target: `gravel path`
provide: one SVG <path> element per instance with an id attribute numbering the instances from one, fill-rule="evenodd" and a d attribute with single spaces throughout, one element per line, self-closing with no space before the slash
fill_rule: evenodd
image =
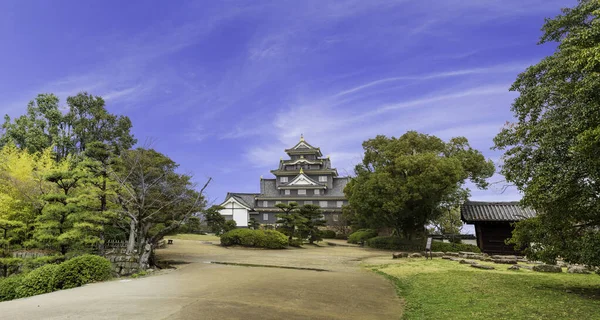
<path id="1" fill-rule="evenodd" d="M 303 249 L 277 250 L 258 250 L 238 248 L 224 248 L 208 242 L 176 240 L 174 244 L 157 252 L 159 259 L 186 262 L 175 270 L 158 275 L 137 279 L 115 280 L 23 299 L 0 303 L 0 319 L 287 319 L 400 319 L 403 304 L 396 296 L 393 286 L 384 278 L 360 268 L 361 261 L 365 259 L 383 261 L 389 260 L 388 253 L 353 247 L 311 247 Z M 322 269 L 329 271 L 318 271 L 214 264 L 209 262 L 230 263 Z"/>

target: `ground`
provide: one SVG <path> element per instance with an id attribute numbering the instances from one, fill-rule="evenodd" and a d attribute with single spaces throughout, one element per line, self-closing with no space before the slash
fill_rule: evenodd
<path id="1" fill-rule="evenodd" d="M 542 319 L 546 320 L 557 319 L 600 319 L 600 276 L 596 275 L 557 273 L 558 274 L 540 273 L 524 269 L 512 271 L 506 269 L 510 266 L 483 262 L 478 263 L 495 266 L 496 270 L 481 270 L 453 261 L 438 259 L 431 260 L 419 259 L 401 259 L 382 265 L 386 261 L 373 258 L 365 261 L 373 265 L 367 267 L 392 278 L 396 284 L 400 295 L 405 299 L 404 319 Z"/>
<path id="2" fill-rule="evenodd" d="M 372 272 L 361 267 L 361 260 L 370 258 L 381 259 L 389 253 L 356 247 L 329 246 L 319 247 L 308 246 L 303 249 L 267 250 L 219 247 L 213 238 L 197 237 L 175 237 L 174 244 L 157 252 L 160 259 L 187 263 L 177 265 L 178 269 L 164 274 L 142 278 L 110 281 L 23 299 L 0 303 L 0 313 L 2 319 L 280 319 L 400 319 L 402 311 L 402 302 L 397 296 L 392 282 Z M 319 269 L 328 271 L 319 271 L 212 264 L 218 262 Z"/>

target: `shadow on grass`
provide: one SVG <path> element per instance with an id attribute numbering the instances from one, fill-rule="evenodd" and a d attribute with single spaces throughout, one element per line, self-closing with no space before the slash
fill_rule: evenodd
<path id="1" fill-rule="evenodd" d="M 600 301 L 600 287 L 586 286 L 573 286 L 551 285 L 544 285 L 542 286 L 538 286 L 537 289 L 556 291 L 558 292 L 578 295 L 583 298 Z"/>

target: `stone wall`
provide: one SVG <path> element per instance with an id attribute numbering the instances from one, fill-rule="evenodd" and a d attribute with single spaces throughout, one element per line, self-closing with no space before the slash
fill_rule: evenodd
<path id="1" fill-rule="evenodd" d="M 134 274 L 140 271 L 139 262 L 139 255 L 135 252 L 131 254 L 126 254 L 125 250 L 119 249 L 110 249 L 106 251 L 104 256 L 110 261 L 112 265 L 112 269 L 114 273 L 120 276 L 125 276 L 129 275 Z"/>

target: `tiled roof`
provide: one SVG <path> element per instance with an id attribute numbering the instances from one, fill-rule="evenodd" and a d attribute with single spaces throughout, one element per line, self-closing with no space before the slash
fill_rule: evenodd
<path id="1" fill-rule="evenodd" d="M 461 206 L 461 218 L 465 223 L 482 222 L 513 222 L 535 217 L 536 213 L 533 209 L 521 206 L 520 202 L 490 202 L 468 201 Z"/>
<path id="2" fill-rule="evenodd" d="M 245 205 L 252 209 L 255 207 L 255 197 L 259 195 L 260 194 L 252 193 L 229 193 L 226 199 L 226 201 L 229 197 L 233 197 L 240 202 Z"/>

